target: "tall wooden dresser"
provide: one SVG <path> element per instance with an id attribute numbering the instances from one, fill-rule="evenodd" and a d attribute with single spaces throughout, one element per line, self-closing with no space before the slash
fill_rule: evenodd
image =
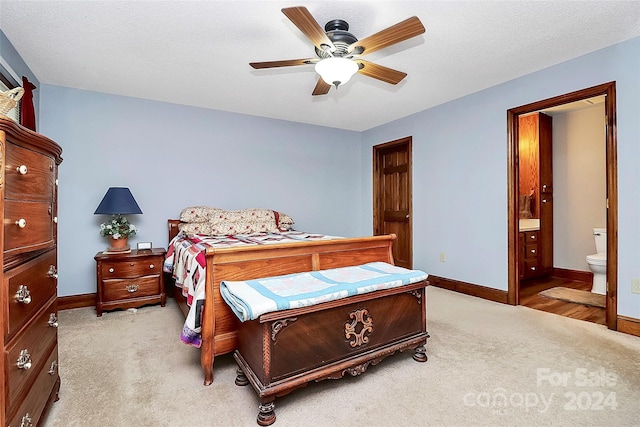
<path id="1" fill-rule="evenodd" d="M 4 116 L 0 116 L 0 201 L 4 221 L 0 233 L 3 290 L 0 296 L 0 323 L 2 327 L 2 368 L 0 372 L 1 401 L 0 426 L 23 427 L 39 425 L 53 400 L 57 400 L 60 383 L 58 371 L 57 320 L 57 177 L 62 151 L 59 145 L 47 138 L 23 127 Z"/>

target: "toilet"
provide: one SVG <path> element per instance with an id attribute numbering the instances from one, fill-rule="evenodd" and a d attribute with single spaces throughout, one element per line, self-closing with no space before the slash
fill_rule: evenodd
<path id="1" fill-rule="evenodd" d="M 607 235 L 606 228 L 594 228 L 593 231 L 597 253 L 586 257 L 587 262 L 590 270 L 593 274 L 593 283 L 591 292 L 606 295 L 606 274 L 607 258 L 606 254 L 607 244 Z"/>

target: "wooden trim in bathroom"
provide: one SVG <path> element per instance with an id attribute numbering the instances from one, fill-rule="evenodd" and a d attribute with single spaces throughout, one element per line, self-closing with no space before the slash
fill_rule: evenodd
<path id="1" fill-rule="evenodd" d="M 96 305 L 97 293 L 91 293 L 85 294 L 58 297 L 58 310 L 65 310 L 70 309 L 87 307 L 91 307 Z"/>
<path id="2" fill-rule="evenodd" d="M 494 289 L 483 286 L 441 277 L 429 275 L 428 280 L 430 285 L 449 290 L 501 303 L 508 303 L 507 296 L 507 292 L 505 291 Z"/>
<path id="3" fill-rule="evenodd" d="M 593 281 L 593 273 L 589 271 L 584 271 L 556 268 L 554 267 L 552 271 L 551 276 L 556 278 L 575 281 L 588 283 Z"/>
<path id="4" fill-rule="evenodd" d="M 624 316 L 618 316 L 617 321 L 618 331 L 621 332 L 640 337 L 640 319 L 633 318 Z"/>

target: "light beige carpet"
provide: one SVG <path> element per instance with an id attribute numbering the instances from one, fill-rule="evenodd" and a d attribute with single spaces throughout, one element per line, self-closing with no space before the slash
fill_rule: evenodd
<path id="1" fill-rule="evenodd" d="M 370 368 L 361 376 L 313 383 L 276 400 L 276 427 L 332 426 L 640 426 L 640 338 L 607 330 L 602 326 L 529 309 L 499 304 L 437 288 L 428 287 L 428 328 L 432 337 L 427 346 L 429 362 L 416 363 L 409 353 L 399 353 Z M 154 306 L 132 311 L 107 312 L 99 319 L 92 308 L 60 311 L 59 343 L 62 384 L 59 401 L 54 403 L 45 427 L 91 426 L 256 426 L 258 399 L 251 386 L 239 387 L 234 384 L 236 367 L 230 355 L 217 358 L 214 385 L 203 387 L 198 351 L 181 343 L 179 337 L 183 318 L 172 300 L 164 307 Z"/>
<path id="2" fill-rule="evenodd" d="M 606 306 L 606 296 L 583 290 L 561 287 L 555 287 L 539 292 L 539 295 L 553 299 L 590 306 L 605 308 Z"/>

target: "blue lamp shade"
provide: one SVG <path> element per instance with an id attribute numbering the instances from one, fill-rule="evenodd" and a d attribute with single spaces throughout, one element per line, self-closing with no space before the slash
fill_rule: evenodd
<path id="1" fill-rule="evenodd" d="M 110 187 L 95 211 L 94 214 L 118 215 L 135 214 L 142 214 L 141 210 L 129 189 L 122 187 Z"/>

